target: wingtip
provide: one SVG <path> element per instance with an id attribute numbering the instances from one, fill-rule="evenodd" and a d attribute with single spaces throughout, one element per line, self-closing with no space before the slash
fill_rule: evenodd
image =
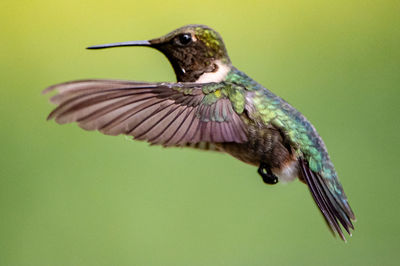
<path id="1" fill-rule="evenodd" d="M 55 86 L 51 86 L 49 87 L 48 87 L 45 89 L 41 91 L 41 95 L 45 95 L 45 94 L 49 93 L 49 92 L 54 90 Z"/>
<path id="2" fill-rule="evenodd" d="M 54 110 L 51 112 L 49 112 L 51 113 L 47 116 L 46 121 L 49 121 L 53 119 L 54 117 Z"/>

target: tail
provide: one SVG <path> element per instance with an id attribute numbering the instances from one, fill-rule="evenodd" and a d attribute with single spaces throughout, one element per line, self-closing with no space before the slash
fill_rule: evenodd
<path id="1" fill-rule="evenodd" d="M 351 237 L 351 233 L 350 229 L 355 230 L 351 220 L 355 221 L 355 216 L 348 203 L 347 198 L 340 183 L 339 182 L 333 170 L 333 176 L 324 176 L 323 171 L 319 172 L 315 172 L 311 170 L 308 163 L 304 158 L 299 158 L 300 169 L 304 179 L 308 186 L 314 200 L 318 206 L 333 234 L 338 234 L 342 240 L 346 241 L 340 223 Z"/>

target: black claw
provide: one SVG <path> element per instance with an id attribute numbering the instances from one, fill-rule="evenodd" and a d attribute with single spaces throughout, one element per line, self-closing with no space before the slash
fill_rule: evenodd
<path id="1" fill-rule="evenodd" d="M 263 163 L 261 163 L 259 167 L 258 172 L 261 176 L 264 182 L 264 183 L 272 185 L 278 183 L 278 177 L 272 173 L 271 169 L 270 168 L 267 164 Z"/>

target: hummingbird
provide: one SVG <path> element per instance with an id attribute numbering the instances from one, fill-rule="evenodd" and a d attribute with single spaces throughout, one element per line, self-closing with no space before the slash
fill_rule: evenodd
<path id="1" fill-rule="evenodd" d="M 86 49 L 102 49 L 114 47 L 140 46 L 154 48 L 166 56 L 172 66 L 178 82 L 145 82 L 99 79 L 81 80 L 57 84 L 46 89 L 42 92 L 58 91 L 50 100 L 58 106 L 48 115 L 48 120 L 53 119 L 60 124 L 75 122 L 84 130 L 96 130 L 107 135 L 127 135 L 139 140 L 166 147 L 185 147 L 227 153 L 243 162 L 258 167 L 258 173 L 266 184 L 275 184 L 279 181 L 288 182 L 297 178 L 307 186 L 324 219 L 332 233 L 345 241 L 344 230 L 350 235 L 354 227 L 355 216 L 348 201 L 323 141 L 312 124 L 298 111 L 287 102 L 233 66 L 223 41 L 219 33 L 206 25 L 188 25 L 177 29 L 161 37 L 148 40 L 123 42 L 92 46 Z"/>

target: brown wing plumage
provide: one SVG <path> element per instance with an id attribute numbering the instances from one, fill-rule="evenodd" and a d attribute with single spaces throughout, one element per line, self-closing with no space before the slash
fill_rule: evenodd
<path id="1" fill-rule="evenodd" d="M 87 130 L 97 130 L 108 135 L 117 135 L 121 134 L 130 135 L 139 140 L 144 140 L 154 144 L 160 144 L 166 146 L 184 145 L 203 142 L 233 142 L 242 143 L 247 141 L 246 129 L 238 114 L 233 110 L 230 100 L 222 96 L 213 102 L 204 101 L 205 91 L 212 93 L 212 90 L 203 90 L 203 87 L 211 84 L 183 83 L 147 83 L 111 80 L 84 80 L 55 85 L 46 89 L 44 93 L 56 90 L 59 92 L 50 100 L 58 106 L 49 114 L 48 119 L 52 119 L 61 124 L 77 122 L 80 127 Z"/>

